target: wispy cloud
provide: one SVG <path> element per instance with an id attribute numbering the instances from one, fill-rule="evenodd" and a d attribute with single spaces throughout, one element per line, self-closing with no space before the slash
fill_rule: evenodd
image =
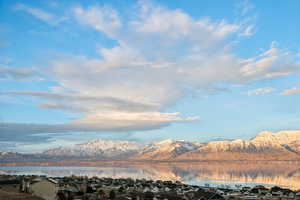
<path id="1" fill-rule="evenodd" d="M 63 17 L 59 17 L 54 14 L 45 11 L 39 8 L 34 7 L 20 3 L 18 3 L 14 8 L 15 11 L 22 11 L 29 14 L 46 23 L 52 25 L 56 25 L 65 20 L 67 18 Z"/>
<path id="2" fill-rule="evenodd" d="M 114 110 L 123 110 L 129 112 L 143 112 L 152 110 L 159 109 L 159 104 L 142 103 L 137 101 L 133 101 L 115 97 L 107 96 L 102 96 L 88 95 L 72 93 L 73 92 L 67 93 L 52 92 L 40 91 L 10 91 L 1 94 L 19 95 L 26 96 L 33 96 L 41 98 L 50 101 L 54 101 L 57 103 L 41 104 L 40 106 L 45 108 L 56 109 L 62 109 L 67 108 L 67 110 L 80 111 L 92 112 L 96 107 L 104 111 Z"/>
<path id="3" fill-rule="evenodd" d="M 293 88 L 285 90 L 280 93 L 280 95 L 285 95 L 283 96 L 298 94 L 300 93 L 300 87 L 293 87 Z"/>
<path id="4" fill-rule="evenodd" d="M 243 16 L 247 14 L 254 9 L 254 5 L 248 0 L 243 0 L 238 2 L 240 3 L 237 5 L 237 6 L 239 10 L 241 15 Z"/>
<path id="5" fill-rule="evenodd" d="M 262 95 L 271 93 L 275 91 L 277 89 L 270 87 L 267 87 L 263 88 L 259 88 L 252 90 L 251 90 L 246 93 L 250 96 L 257 95 Z"/>
<path id="6" fill-rule="evenodd" d="M 10 80 L 24 80 L 37 79 L 41 79 L 40 75 L 36 70 L 27 68 L 19 68 L 4 66 L 0 66 L 0 81 L 1 79 Z"/>
<path id="7" fill-rule="evenodd" d="M 243 31 L 238 35 L 248 37 L 253 35 L 254 33 L 255 25 L 252 24 L 247 26 L 243 29 L 245 30 Z"/>
<path id="8" fill-rule="evenodd" d="M 256 31 L 256 24 L 255 22 L 257 17 L 257 13 L 255 11 L 255 6 L 248 0 L 240 0 L 242 1 L 238 1 L 238 2 L 235 7 L 236 7 L 236 12 L 238 17 L 237 18 L 237 22 L 238 20 L 242 31 L 239 34 L 239 36 L 244 37 L 249 37 L 253 35 Z"/>
<path id="9" fill-rule="evenodd" d="M 259 56 L 248 59 L 243 60 L 241 68 L 242 75 L 245 79 L 254 80 L 265 79 L 285 76 L 293 74 L 298 73 L 300 69 L 300 64 L 297 60 L 295 54 L 279 48 L 277 42 L 273 41 L 270 46 L 270 48 L 259 55 Z"/>

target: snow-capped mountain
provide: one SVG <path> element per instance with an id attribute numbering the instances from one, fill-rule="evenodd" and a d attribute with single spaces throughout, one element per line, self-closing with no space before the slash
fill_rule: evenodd
<path id="1" fill-rule="evenodd" d="M 287 148 L 288 147 L 292 148 L 295 151 L 299 153 L 300 153 L 300 149 L 298 148 L 297 148 L 296 144 L 300 144 L 300 131 L 283 131 L 276 133 L 266 131 L 259 134 L 251 140 L 250 141 L 255 145 L 261 147 L 271 146 L 274 147 L 279 147 L 279 146 Z"/>
<path id="2" fill-rule="evenodd" d="M 288 148 L 288 147 L 293 148 L 290 144 L 296 144 L 294 143 L 300 142 L 300 131 L 284 131 L 276 133 L 269 132 L 265 131 L 266 132 L 262 132 L 255 137 L 249 140 L 243 140 L 239 139 L 232 141 L 220 141 L 212 142 L 208 143 L 205 147 L 201 148 L 201 150 L 206 151 L 211 151 L 215 152 L 222 151 L 255 152 L 258 152 L 270 150 L 280 150 Z M 297 151 L 297 149 L 293 150 Z"/>
<path id="3" fill-rule="evenodd" d="M 57 160 L 55 161 L 71 159 L 80 160 L 84 159 L 103 160 L 158 161 L 192 161 L 190 160 L 200 161 L 217 160 L 215 161 L 226 160 L 226 161 L 235 160 L 300 160 L 300 131 L 282 131 L 277 133 L 267 132 L 262 132 L 252 139 L 246 140 L 239 139 L 231 141 L 214 141 L 205 143 L 170 140 L 165 140 L 144 145 L 133 142 L 125 141 L 106 141 L 101 139 L 97 139 L 86 143 L 74 145 L 69 147 L 62 147 L 51 149 L 40 154 L 24 154 L 8 152 L 0 153 L 0 162 L 34 161 Z"/>
<path id="4" fill-rule="evenodd" d="M 59 157 L 59 156 L 66 157 L 88 158 L 91 157 L 105 159 L 122 159 L 147 160 L 164 160 L 173 159 L 181 154 L 195 150 L 202 144 L 194 142 L 196 143 L 191 142 L 170 140 L 165 140 L 158 142 L 154 142 L 147 145 L 142 145 L 134 142 L 122 141 L 108 141 L 97 139 L 83 144 L 79 144 L 69 147 L 61 147 L 49 150 L 44 152 L 44 154 Z"/>
<path id="5" fill-rule="evenodd" d="M 286 160 L 300 160 L 300 131 L 282 131 L 277 133 L 267 132 L 267 131 L 259 134 L 255 137 L 249 140 L 243 140 L 239 139 L 232 141 L 220 141 L 210 142 L 194 151 L 189 152 L 178 157 L 175 159 L 184 160 Z"/>
<path id="6" fill-rule="evenodd" d="M 87 157 L 93 157 L 105 159 L 118 159 L 123 158 L 129 155 L 134 154 L 142 147 L 141 145 L 134 142 L 124 141 L 108 141 L 100 139 L 96 139 L 96 140 L 89 141 L 89 142 L 68 147 L 61 147 L 49 150 L 44 152 L 44 154 L 55 156 L 74 157 L 78 157 L 82 158 Z"/>
<path id="7" fill-rule="evenodd" d="M 135 155 L 135 159 L 148 160 L 166 160 L 173 159 L 182 154 L 195 150 L 201 146 L 201 144 L 199 143 L 194 142 L 178 141 L 167 139 L 169 140 L 164 140 L 159 142 L 155 142 L 147 145 L 138 153 L 140 154 Z"/>

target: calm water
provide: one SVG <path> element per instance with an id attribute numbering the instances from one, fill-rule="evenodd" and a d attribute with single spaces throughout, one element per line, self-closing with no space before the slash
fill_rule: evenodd
<path id="1" fill-rule="evenodd" d="M 274 185 L 294 189 L 300 189 L 300 167 L 299 163 L 270 163 L 266 162 L 257 164 L 252 163 L 203 163 L 199 164 L 191 163 L 163 164 L 147 164 L 116 166 L 32 166 L 0 167 L 0 173 L 4 173 L 22 175 L 28 175 L 32 174 L 36 175 L 57 176 L 68 176 L 72 175 L 105 177 L 120 178 L 129 178 L 139 179 L 143 178 L 157 180 L 177 180 L 189 184 L 200 185 L 209 184 L 212 186 L 228 186 L 235 187 L 236 184 L 240 184 L 244 186 L 253 186 L 259 184 L 265 185 L 269 187 Z"/>

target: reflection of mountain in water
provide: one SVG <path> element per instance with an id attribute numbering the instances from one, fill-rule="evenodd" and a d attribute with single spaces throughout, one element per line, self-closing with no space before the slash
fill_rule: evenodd
<path id="1" fill-rule="evenodd" d="M 182 165 L 176 166 L 181 170 L 185 170 L 197 175 L 198 180 L 208 179 L 215 180 L 224 180 L 223 183 L 230 182 L 253 183 L 269 185 L 276 185 L 283 186 L 291 188 L 300 188 L 300 182 L 299 163 L 269 163 L 264 163 L 255 164 L 245 163 L 236 163 L 216 164 L 214 165 L 210 164 L 192 165 L 186 166 Z"/>
<path id="2" fill-rule="evenodd" d="M 151 163 L 119 166 L 77 167 L 42 167 L 38 166 L 32 167 L 0 167 L 0 170 L 16 174 L 40 174 L 50 176 L 69 176 L 71 175 L 107 177 L 116 178 L 129 178 L 140 179 L 142 178 L 158 180 L 166 180 L 181 181 L 185 183 L 202 185 L 205 183 L 211 183 L 212 185 L 223 184 L 234 184 L 239 183 L 245 185 L 253 185 L 257 184 L 274 185 L 296 189 L 300 189 L 300 167 L 299 163 L 277 162 L 254 163 L 238 162 L 216 163 L 206 163 L 178 163 L 174 164 L 166 163 Z"/>

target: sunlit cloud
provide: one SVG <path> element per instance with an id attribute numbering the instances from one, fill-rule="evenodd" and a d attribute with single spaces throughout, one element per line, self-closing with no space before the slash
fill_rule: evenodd
<path id="1" fill-rule="evenodd" d="M 283 96 L 298 94 L 300 93 L 300 87 L 293 87 L 293 88 L 285 90 L 280 93 L 280 95 L 285 95 Z"/>

